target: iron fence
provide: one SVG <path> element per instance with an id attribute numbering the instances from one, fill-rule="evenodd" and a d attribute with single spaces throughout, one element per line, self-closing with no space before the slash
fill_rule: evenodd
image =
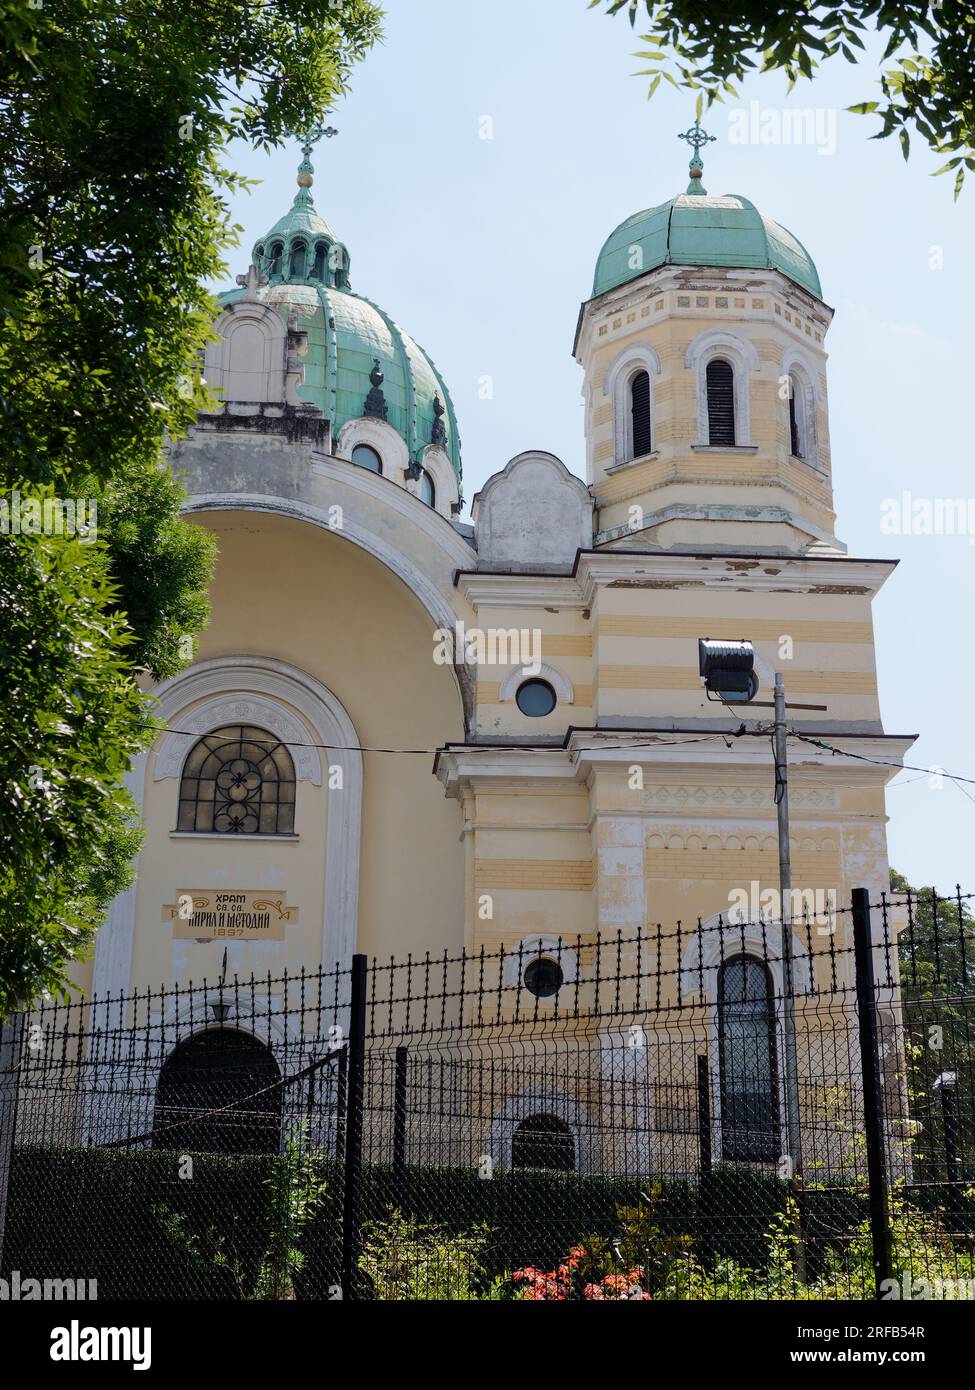
<path id="1" fill-rule="evenodd" d="M 699 1298 L 975 1296 L 973 1240 L 975 926 L 966 894 L 885 897 L 871 907 L 861 889 L 846 908 L 793 921 L 791 951 L 783 953 L 781 922 L 749 918 L 649 927 L 634 934 L 385 961 L 356 956 L 348 967 L 44 1002 L 0 1031 L 0 1279 L 95 1280 L 99 1297 L 312 1298 Z"/>

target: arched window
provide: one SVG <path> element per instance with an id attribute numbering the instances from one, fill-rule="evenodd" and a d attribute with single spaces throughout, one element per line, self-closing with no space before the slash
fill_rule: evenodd
<path id="1" fill-rule="evenodd" d="M 574 1171 L 576 1166 L 575 1141 L 569 1126 L 562 1120 L 550 1114 L 538 1113 L 525 1119 L 519 1123 L 512 1137 L 512 1168 L 546 1168 L 564 1171 Z"/>
<path id="2" fill-rule="evenodd" d="M 271 245 L 269 253 L 270 257 L 268 269 L 268 274 L 269 278 L 280 277 L 283 272 L 283 262 L 284 246 L 282 242 L 278 241 Z"/>
<path id="3" fill-rule="evenodd" d="M 305 242 L 299 241 L 293 244 L 291 254 L 291 277 L 299 279 L 304 278 L 306 273 L 307 257 L 307 247 Z"/>
<path id="4" fill-rule="evenodd" d="M 315 246 L 315 253 L 312 277 L 324 283 L 327 281 L 326 270 L 326 260 L 328 251 L 327 244 L 322 241 L 318 241 Z"/>
<path id="5" fill-rule="evenodd" d="M 363 444 L 358 444 L 353 448 L 351 456 L 352 462 L 378 474 L 382 474 L 382 461 L 379 453 L 370 446 Z"/>
<path id="6" fill-rule="evenodd" d="M 775 1033 L 775 1010 L 771 976 L 765 964 L 753 956 L 740 955 L 726 960 L 719 970 L 718 985 L 719 1053 L 722 1157 L 727 1160 L 768 1161 L 776 1158 L 780 1151 Z"/>
<path id="7" fill-rule="evenodd" d="M 801 400 L 797 399 L 801 388 L 794 375 L 790 375 L 788 379 L 788 395 L 790 431 L 790 454 L 797 458 L 804 458 L 804 453 L 802 434 L 800 424 Z"/>
<path id="8" fill-rule="evenodd" d="M 435 485 L 432 477 L 427 470 L 423 469 L 420 474 L 418 482 L 418 495 L 423 502 L 431 507 L 435 507 L 436 499 L 436 494 Z"/>
<path id="9" fill-rule="evenodd" d="M 706 375 L 708 429 L 708 441 L 711 446 L 735 446 L 736 441 L 735 424 L 734 374 L 732 364 L 721 358 L 715 358 L 707 363 Z"/>
<path id="10" fill-rule="evenodd" d="M 232 1028 L 212 1028 L 180 1042 L 163 1064 L 157 1084 L 153 1120 L 152 1148 L 173 1151 L 248 1154 L 280 1150 L 281 1102 L 280 1071 L 270 1048 L 251 1035 Z"/>
<path id="11" fill-rule="evenodd" d="M 200 739 L 191 750 L 182 768 L 177 825 L 177 831 L 225 834 L 294 834 L 295 784 L 294 764 L 286 746 L 274 735 L 252 726 L 236 725 L 219 728 Z"/>
<path id="12" fill-rule="evenodd" d="M 631 441 L 633 458 L 638 458 L 651 452 L 652 448 L 651 399 L 650 377 L 647 371 L 639 371 L 633 376 L 630 385 Z"/>

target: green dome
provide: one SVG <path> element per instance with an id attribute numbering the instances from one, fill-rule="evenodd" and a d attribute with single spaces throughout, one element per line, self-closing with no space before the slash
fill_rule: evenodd
<path id="1" fill-rule="evenodd" d="M 760 214 L 753 204 L 741 195 L 714 196 L 697 192 L 682 194 L 654 208 L 636 213 L 618 226 L 608 238 L 597 259 L 593 288 L 593 298 L 666 264 L 765 269 L 777 269 L 818 298 L 822 297 L 820 281 L 814 262 L 802 244 L 785 228 Z M 643 255 L 633 254 L 638 246 Z"/>
<path id="2" fill-rule="evenodd" d="M 334 439 L 348 421 L 374 412 L 366 410 L 366 399 L 375 384 L 370 378 L 378 361 L 387 422 L 405 439 L 411 461 L 420 464 L 425 447 L 439 442 L 448 454 L 459 481 L 461 474 L 460 444 L 453 404 L 439 371 L 420 346 L 379 306 L 352 291 L 349 285 L 349 253 L 315 209 L 310 195 L 311 167 L 306 157 L 299 172 L 300 189 L 291 208 L 254 247 L 253 260 L 268 282 L 257 290 L 260 300 L 276 308 L 285 320 L 296 314 L 300 329 L 308 334 L 304 384 L 298 388 L 299 395 L 319 408 L 331 423 Z M 220 304 L 231 304 L 245 292 L 239 288 L 219 295 Z"/>

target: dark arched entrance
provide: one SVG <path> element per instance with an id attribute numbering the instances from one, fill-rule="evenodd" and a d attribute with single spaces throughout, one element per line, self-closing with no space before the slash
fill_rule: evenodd
<path id="1" fill-rule="evenodd" d="M 280 1150 L 281 1106 L 280 1071 L 270 1049 L 252 1035 L 232 1029 L 219 1028 L 196 1034 L 177 1045 L 162 1067 L 156 1089 L 152 1145 L 155 1149 L 245 1154 Z"/>
<path id="2" fill-rule="evenodd" d="M 539 1113 L 528 1117 L 519 1123 L 512 1138 L 512 1168 L 545 1168 L 572 1172 L 575 1168 L 575 1143 L 569 1125 L 551 1114 Z"/>

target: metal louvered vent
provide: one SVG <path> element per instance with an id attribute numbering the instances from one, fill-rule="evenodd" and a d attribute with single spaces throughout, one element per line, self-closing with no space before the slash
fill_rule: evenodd
<path id="1" fill-rule="evenodd" d="M 727 361 L 717 359 L 708 363 L 706 372 L 709 442 L 712 446 L 735 446 L 734 379 L 733 368 Z"/>
<path id="2" fill-rule="evenodd" d="M 631 385 L 631 400 L 633 457 L 638 458 L 652 451 L 651 414 L 650 409 L 650 386 L 649 375 L 645 370 L 634 375 Z"/>
<path id="3" fill-rule="evenodd" d="M 790 447 L 791 455 L 797 458 L 803 457 L 797 413 L 795 393 L 796 389 L 794 381 L 790 378 L 789 385 Z"/>

